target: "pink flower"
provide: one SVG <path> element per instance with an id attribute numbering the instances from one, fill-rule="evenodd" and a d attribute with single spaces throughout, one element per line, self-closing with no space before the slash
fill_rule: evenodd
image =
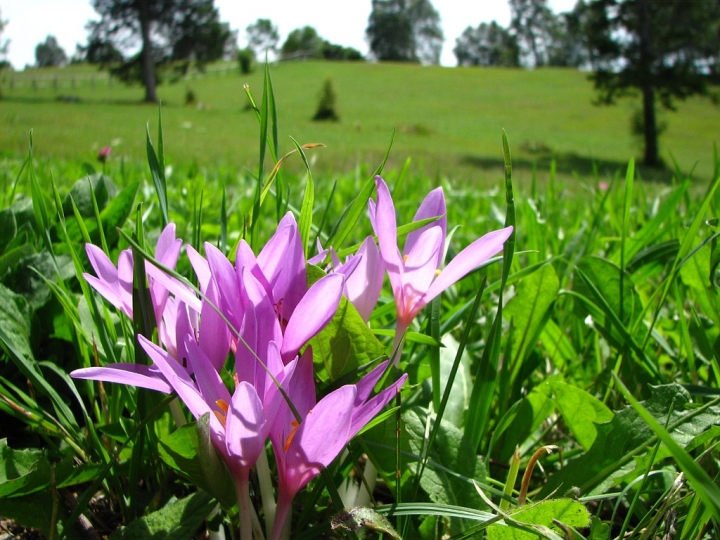
<path id="1" fill-rule="evenodd" d="M 390 193 L 383 179 L 376 176 L 377 204 L 370 202 L 370 217 L 380 245 L 380 250 L 391 284 L 396 305 L 397 317 L 395 348 L 415 317 L 432 299 L 473 270 L 479 267 L 502 249 L 504 243 L 514 230 L 510 227 L 488 233 L 472 243 L 456 256 L 445 268 L 441 270 L 446 235 L 445 202 L 442 188 L 435 189 L 425 198 L 418 210 L 413 221 L 417 221 L 435 216 L 442 217 L 408 234 L 403 255 L 398 248 L 395 209 Z M 400 361 L 396 356 L 395 363 Z"/>
<path id="2" fill-rule="evenodd" d="M 277 460 L 279 481 L 277 512 L 273 529 L 273 538 L 279 538 L 290 512 L 292 502 L 296 494 L 335 459 L 352 438 L 394 397 L 407 378 L 407 374 L 403 374 L 397 381 L 371 398 L 370 394 L 383 374 L 388 362 L 381 363 L 355 385 L 346 385 L 330 393 L 316 403 L 311 352 L 307 351 L 300 360 L 287 387 L 287 394 L 301 418 L 298 422 L 285 401 L 280 402 L 279 410 L 269 434 Z"/>
<path id="3" fill-rule="evenodd" d="M 109 157 L 112 152 L 112 148 L 109 146 L 105 146 L 100 149 L 97 154 L 97 159 L 102 163 L 106 163 L 109 158 Z"/>

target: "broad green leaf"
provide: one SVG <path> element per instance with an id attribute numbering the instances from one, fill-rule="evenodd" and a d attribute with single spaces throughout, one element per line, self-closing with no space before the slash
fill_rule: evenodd
<path id="1" fill-rule="evenodd" d="M 468 441 L 464 439 L 462 431 L 448 422 L 442 421 L 433 445 L 429 450 L 430 461 L 421 478 L 421 486 L 433 502 L 440 504 L 448 504 L 469 507 L 475 509 L 485 508 L 485 505 L 471 481 L 473 479 L 482 483 L 486 475 L 485 466 Z M 427 412 L 415 407 L 404 414 L 405 428 L 413 452 L 422 456 L 423 446 L 426 442 L 426 428 Z M 455 522 L 455 526 L 462 530 L 471 524 Z"/>
<path id="2" fill-rule="evenodd" d="M 519 370 L 521 364 L 534 345 L 549 315 L 549 309 L 556 298 L 559 288 L 559 281 L 552 265 L 548 264 L 524 279 L 516 287 L 516 294 L 508 303 L 503 310 L 505 319 L 513 322 L 513 341 L 511 349 L 511 356 L 513 364 L 515 370 Z"/>
<path id="3" fill-rule="evenodd" d="M 465 350 L 461 358 L 459 367 L 453 383 L 452 388 L 442 419 L 449 422 L 458 428 L 462 427 L 464 414 L 467 409 L 472 391 L 471 364 L 469 353 Z M 440 388 L 444 391 L 458 350 L 459 344 L 451 334 L 446 334 L 442 339 L 443 346 L 440 350 Z"/>
<path id="4" fill-rule="evenodd" d="M 59 272 L 62 279 L 67 279 L 75 275 L 71 257 L 64 255 L 54 257 L 48 252 L 43 250 L 20 261 L 16 268 L 6 277 L 5 282 L 14 292 L 24 297 L 29 303 L 33 310 L 37 310 L 46 304 L 51 297 L 47 282 L 55 283 Z"/>
<path id="5" fill-rule="evenodd" d="M 602 296 L 609 307 L 617 317 L 628 328 L 630 329 L 642 310 L 642 306 L 638 295 L 631 281 L 627 275 L 622 282 L 622 292 L 621 289 L 620 268 L 608 260 L 595 256 L 586 256 L 579 262 L 578 267 L 592 282 L 597 290 Z M 580 279 L 575 279 L 573 286 L 575 292 L 590 299 L 597 304 L 601 305 L 594 291 Z M 596 322 L 601 326 L 611 325 L 610 319 Z M 580 309 L 578 316 L 584 318 L 588 313 Z M 577 303 L 580 308 L 583 304 Z"/>
<path id="6" fill-rule="evenodd" d="M 14 214 L 10 208 L 5 208 L 0 211 L 0 254 L 2 254 L 5 249 L 15 237 L 17 233 L 17 222 Z M 0 275 L 2 275 L 1 271 Z"/>
<path id="7" fill-rule="evenodd" d="M 0 502 L 2 517 L 12 519 L 22 526 L 37 529 L 42 532 L 45 537 L 51 537 L 52 513 L 49 509 L 53 508 L 54 503 L 51 490 L 45 490 L 24 496 L 3 498 Z M 63 510 L 63 504 L 58 501 L 59 510 L 57 528 L 57 533 L 65 533 L 67 538 L 83 538 L 75 523 L 64 528 L 67 515 Z"/>
<path id="8" fill-rule="evenodd" d="M 650 411 L 641 405 L 619 379 L 615 375 L 614 377 L 620 391 L 637 413 L 655 434 L 667 447 L 672 454 L 678 466 L 685 474 L 689 481 L 691 486 L 703 500 L 716 520 L 720 519 L 720 489 L 710 476 L 683 448 L 653 415 Z M 683 438 L 688 434 L 683 433 Z"/>
<path id="9" fill-rule="evenodd" d="M 574 528 L 584 528 L 590 524 L 590 514 L 582 503 L 569 499 L 552 499 L 518 508 L 509 513 L 513 519 L 523 524 L 544 526 L 551 528 L 562 534 L 562 530 L 553 523 L 553 519 Z M 536 540 L 538 535 L 511 527 L 499 525 L 490 525 L 487 530 L 487 540 Z"/>
<path id="10" fill-rule="evenodd" d="M 111 180 L 110 178 L 100 174 L 81 178 L 75 182 L 66 195 L 63 201 L 63 212 L 65 216 L 70 216 L 73 214 L 72 203 L 73 200 L 83 218 L 90 218 L 94 216 L 94 206 L 92 198 L 93 193 L 100 210 L 104 209 L 107 205 L 118 193 L 118 189 Z"/>
<path id="11" fill-rule="evenodd" d="M 384 356 L 385 348 L 377 339 L 354 307 L 346 298 L 342 297 L 338 308 L 332 319 L 319 334 L 310 340 L 309 344 L 312 348 L 316 375 L 323 381 L 332 382 L 364 365 Z"/>
<path id="12" fill-rule="evenodd" d="M 709 246 L 704 246 L 685 264 L 680 268 L 680 276 L 682 281 L 692 293 L 693 298 L 699 307 L 699 311 L 705 316 L 713 320 L 715 324 L 713 328 L 707 329 L 712 341 L 718 336 L 718 327 L 720 327 L 720 306 L 718 300 L 717 288 L 713 287 L 709 280 L 710 268 L 710 259 L 711 255 Z"/>
<path id="13" fill-rule="evenodd" d="M 402 540 L 400 536 L 385 517 L 371 508 L 355 507 L 344 510 L 332 517 L 331 528 L 334 529 L 340 528 L 351 531 L 354 531 L 360 528 L 366 528 L 385 535 L 394 540 Z"/>
<path id="14" fill-rule="evenodd" d="M 588 449 L 592 446 L 597 435 L 596 423 L 610 422 L 614 416 L 610 409 L 599 400 L 584 390 L 558 380 L 549 383 L 551 387 L 557 404 L 562 414 L 564 420 L 574 435 L 577 441 L 583 448 Z"/>
<path id="15" fill-rule="evenodd" d="M 543 497 L 548 495 L 558 488 L 565 490 L 574 486 L 579 487 L 583 495 L 588 493 L 602 483 L 604 487 L 612 486 L 616 481 L 615 476 L 627 474 L 621 468 L 632 461 L 634 457 L 646 451 L 656 440 L 653 431 L 631 406 L 616 412 L 611 422 L 596 425 L 597 433 L 594 443 L 586 452 L 571 460 L 560 470 L 551 475 L 538 496 Z M 720 413 L 720 406 L 711 406 L 699 408 L 688 408 L 690 397 L 686 390 L 676 383 L 653 387 L 651 397 L 641 404 L 660 424 L 667 425 L 672 438 L 682 447 L 690 443 L 694 437 L 711 426 L 717 424 Z"/>
<path id="16" fill-rule="evenodd" d="M 28 303 L 21 297 L 12 292 L 11 290 L 0 284 L 0 343 L 3 347 L 13 351 L 15 354 L 24 358 L 32 359 L 33 355 L 30 347 L 31 315 Z"/>
<path id="17" fill-rule="evenodd" d="M 22 495 L 31 493 L 49 484 L 50 474 L 50 466 L 45 455 L 41 450 L 33 449 L 14 450 L 7 445 L 7 439 L 0 439 L 0 498 L 10 495 Z"/>
<path id="18" fill-rule="evenodd" d="M 559 369 L 565 365 L 576 360 L 578 356 L 571 341 L 566 334 L 553 319 L 548 319 L 545 324 L 541 332 L 539 337 L 547 354 L 549 360 L 553 361 L 554 365 Z"/>
<path id="19" fill-rule="evenodd" d="M 119 237 L 117 228 L 123 226 L 132 212 L 134 202 L 140 187 L 140 183 L 133 183 L 125 188 L 112 198 L 109 203 L 102 211 L 100 215 L 103 225 L 103 231 L 109 246 L 114 246 Z M 92 241 L 99 244 L 100 240 L 96 219 L 88 218 L 82 223 Z M 84 238 L 79 225 L 75 219 L 66 223 L 68 234 L 73 241 L 78 242 L 83 242 Z"/>
<path id="20" fill-rule="evenodd" d="M 209 493 L 199 491 L 181 500 L 172 499 L 166 506 L 159 510 L 137 519 L 109 536 L 109 540 L 116 540 L 146 538 L 151 538 L 155 540 L 178 540 L 191 538 L 214 507 L 216 503 Z"/>
<path id="21" fill-rule="evenodd" d="M 495 457 L 503 463 L 507 463 L 516 447 L 522 444 L 555 410 L 555 404 L 548 394 L 547 390 L 543 386 L 533 388 L 527 396 L 514 403 L 502 417 L 493 431 L 488 451 L 488 455 Z"/>

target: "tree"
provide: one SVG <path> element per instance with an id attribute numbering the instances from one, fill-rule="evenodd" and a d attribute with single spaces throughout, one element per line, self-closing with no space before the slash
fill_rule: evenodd
<path id="1" fill-rule="evenodd" d="M 68 59 L 66 53 L 58 43 L 55 37 L 51 35 L 48 35 L 45 42 L 37 45 L 35 50 L 36 64 L 39 67 L 47 67 L 60 66 L 66 64 Z"/>
<path id="2" fill-rule="evenodd" d="M 674 110 L 674 99 L 684 99 L 694 94 L 709 95 L 709 83 L 717 82 L 720 71 L 720 3 L 716 0 L 665 0 L 659 3 L 648 0 L 590 0 L 586 30 L 592 62 L 597 69 L 591 77 L 599 93 L 598 104 L 613 104 L 617 98 L 639 91 L 642 97 L 642 126 L 644 142 L 644 163 L 649 166 L 659 166 L 658 128 L 656 116 L 656 99 L 665 109 Z"/>
<path id="3" fill-rule="evenodd" d="M 429 0 L 373 0 L 366 33 L 372 54 L 380 61 L 422 62 L 424 64 L 438 64 L 444 38 L 440 25 L 440 16 Z"/>
<path id="4" fill-rule="evenodd" d="M 264 58 L 270 50 L 273 54 L 277 49 L 277 45 L 279 41 L 279 34 L 277 26 L 274 26 L 270 20 L 261 18 L 246 28 L 248 40 L 248 47 L 254 51 L 256 57 Z"/>
<path id="5" fill-rule="evenodd" d="M 283 58 L 288 58 L 300 55 L 306 57 L 315 58 L 320 57 L 323 45 L 323 40 L 312 26 L 306 26 L 292 31 L 291 31 L 281 48 L 281 54 Z"/>
<path id="6" fill-rule="evenodd" d="M 91 39 L 98 39 L 103 42 L 111 42 L 120 48 L 139 39 L 143 47 L 138 55 L 127 60 L 112 71 L 126 81 L 141 80 L 146 90 L 145 100 L 149 102 L 157 101 L 156 87 L 157 81 L 156 66 L 175 61 L 184 62 L 185 70 L 192 60 L 201 67 L 207 63 L 219 59 L 232 47 L 233 34 L 226 23 L 221 23 L 213 0 L 93 0 L 93 7 L 101 15 L 101 21 L 90 22 Z"/>
<path id="7" fill-rule="evenodd" d="M 502 66 L 515 67 L 519 65 L 519 48 L 516 38 L 493 20 L 490 24 L 482 23 L 476 28 L 469 27 L 457 38 L 455 47 L 453 51 L 457 59 L 458 66 Z"/>
<path id="8" fill-rule="evenodd" d="M 556 32 L 550 45 L 548 57 L 548 65 L 555 66 L 564 66 L 579 67 L 586 66 L 591 64 L 587 37 L 584 31 L 587 25 L 588 9 L 583 0 L 578 0 L 572 11 L 559 14 L 558 25 L 555 26 Z"/>
<path id="9" fill-rule="evenodd" d="M 103 67 L 120 63 L 124 61 L 124 56 L 115 46 L 111 41 L 104 41 L 96 37 L 89 40 L 86 46 L 77 45 L 77 56 L 90 64 L 96 64 Z"/>
<path id="10" fill-rule="evenodd" d="M 510 0 L 511 16 L 511 28 L 516 36 L 526 56 L 530 56 L 532 65 L 539 67 L 549 64 L 549 55 L 554 39 L 558 32 L 559 22 L 547 4 L 547 0 Z"/>
<path id="11" fill-rule="evenodd" d="M 9 62 L 5 59 L 9 48 L 9 40 L 3 41 L 0 37 L 0 70 L 10 66 Z M 3 21 L 0 13 L 0 35 L 1 37 L 5 26 L 7 25 L 8 21 Z"/>

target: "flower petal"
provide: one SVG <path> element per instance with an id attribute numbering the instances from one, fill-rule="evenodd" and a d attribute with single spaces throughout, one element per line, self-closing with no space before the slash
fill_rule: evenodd
<path id="1" fill-rule="evenodd" d="M 307 286 L 303 248 L 296 221 L 292 213 L 288 212 L 281 220 L 275 233 L 264 247 L 258 256 L 258 264 L 272 289 L 273 303 L 279 306 L 279 313 L 282 318 L 288 319 L 301 299 Z"/>
<path id="2" fill-rule="evenodd" d="M 116 363 L 101 367 L 93 367 L 80 369 L 70 372 L 71 377 L 79 379 L 94 380 L 124 384 L 157 391 L 168 394 L 173 391 L 172 387 L 165 381 L 161 372 L 153 366 L 149 366 L 131 363 Z"/>
<path id="3" fill-rule="evenodd" d="M 285 456 L 285 488 L 294 495 L 334 460 L 347 443 L 356 391 L 354 386 L 346 385 L 325 396 L 307 415 L 292 438 Z"/>
<path id="4" fill-rule="evenodd" d="M 200 290 L 205 293 L 208 284 L 212 276 L 207 260 L 203 257 L 191 246 L 187 244 L 186 249 L 186 253 L 196 275 L 200 286 Z"/>
<path id="5" fill-rule="evenodd" d="M 381 177 L 375 177 L 377 193 L 377 203 L 375 213 L 375 224 L 374 229 L 378 238 L 381 254 L 386 267 L 396 301 L 402 298 L 402 289 L 403 261 L 397 245 L 397 228 L 394 204 L 386 184 Z"/>
<path id="6" fill-rule="evenodd" d="M 287 362 L 296 356 L 302 346 L 324 328 L 327 323 L 331 320 L 339 304 L 343 288 L 344 276 L 337 274 L 330 274 L 320 279 L 309 289 L 295 309 L 286 327 L 281 348 L 282 359 Z"/>
<path id="7" fill-rule="evenodd" d="M 429 218 L 439 216 L 443 216 L 437 220 L 409 233 L 406 239 L 404 249 L 404 253 L 409 253 L 412 249 L 424 231 L 434 226 L 439 226 L 442 231 L 443 244 L 444 244 L 447 232 L 447 227 L 446 206 L 444 194 L 442 187 L 438 187 L 430 192 L 422 202 L 415 215 L 412 221 L 418 221 Z M 437 264 L 438 268 L 442 263 L 442 258 L 443 254 L 441 250 Z"/>
<path id="8" fill-rule="evenodd" d="M 430 286 L 436 276 L 438 253 L 442 254 L 444 241 L 441 228 L 437 226 L 425 230 L 420 236 L 410 252 L 406 257 L 404 274 L 403 278 L 404 306 L 412 320 L 422 307 L 418 302 Z M 404 318 L 405 314 L 398 313 L 398 318 Z"/>
<path id="9" fill-rule="evenodd" d="M 379 393 L 361 406 L 356 408 L 352 418 L 351 426 L 349 432 L 348 439 L 352 438 L 384 408 L 393 398 L 397 393 L 399 388 L 404 384 L 408 377 L 406 372 L 394 383 Z"/>
<path id="10" fill-rule="evenodd" d="M 208 285 L 206 294 L 207 296 L 207 301 L 203 301 L 200 316 L 199 334 L 198 339 L 200 347 L 207 357 L 217 372 L 221 370 L 224 364 L 230 349 L 231 335 L 226 323 L 215 308 L 220 305 L 221 301 L 220 294 L 215 282 L 211 281 Z"/>
<path id="11" fill-rule="evenodd" d="M 471 244 L 458 254 L 442 271 L 429 288 L 421 300 L 425 305 L 444 290 L 502 250 L 504 242 L 509 238 L 513 230 L 512 226 L 488 233 Z"/>
<path id="12" fill-rule="evenodd" d="M 237 386 L 231 400 L 226 422 L 226 447 L 231 459 L 237 460 L 242 467 L 253 467 L 264 448 L 264 442 L 267 437 L 268 423 L 260 400 L 254 387 L 249 382 L 241 382 Z"/>
<path id="13" fill-rule="evenodd" d="M 232 399 L 226 387 L 219 374 L 206 356 L 191 336 L 186 336 L 185 341 L 185 345 L 187 349 L 189 362 L 193 370 L 196 383 L 203 398 L 210 408 L 219 412 L 224 412 L 217 404 L 220 401 L 227 403 Z"/>
<path id="14" fill-rule="evenodd" d="M 204 414 L 211 411 L 209 404 L 205 401 L 185 369 L 162 349 L 148 340 L 144 336 L 139 335 L 138 340 L 145 351 L 181 399 L 187 406 L 195 418 L 198 418 Z M 210 416 L 211 420 L 216 417 L 212 414 Z"/>
<path id="15" fill-rule="evenodd" d="M 239 328 L 242 319 L 240 291 L 238 281 L 234 267 L 223 253 L 217 248 L 211 244 L 205 242 L 205 250 L 211 272 L 219 290 L 222 291 L 220 309 L 234 328 Z"/>

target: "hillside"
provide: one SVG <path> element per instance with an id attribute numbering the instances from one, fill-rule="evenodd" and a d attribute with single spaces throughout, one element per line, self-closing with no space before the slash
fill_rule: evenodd
<path id="1" fill-rule="evenodd" d="M 593 107 L 594 94 L 586 73 L 561 69 L 523 70 L 425 67 L 412 65 L 299 62 L 271 66 L 278 109 L 281 153 L 293 148 L 289 135 L 301 142 L 323 142 L 328 148 L 311 151 L 317 172 L 353 170 L 358 164 L 377 164 L 386 150 L 393 128 L 397 129 L 390 164 L 398 166 L 411 156 L 414 169 L 431 176 L 442 174 L 462 180 L 496 178 L 501 160 L 500 133 L 506 129 L 519 179 L 526 178 L 535 162 L 544 175 L 551 155 L 556 155 L 560 173 L 590 173 L 594 161 L 601 164 L 601 172 L 610 174 L 640 152 L 639 142 L 630 135 L 630 117 L 638 102 L 624 99 L 617 107 Z M 28 133 L 33 128 L 36 154 L 66 159 L 82 155 L 92 162 L 99 146 L 114 145 L 113 159 L 145 160 L 145 127 L 149 122 L 151 135 L 156 136 L 157 108 L 141 104 L 142 88 L 107 84 L 107 76 L 84 67 L 70 67 L 58 70 L 35 70 L 3 74 L 0 107 L 0 151 L 14 153 L 26 153 Z M 259 104 L 262 91 L 262 72 L 242 77 L 231 64 L 227 69 L 160 87 L 167 161 L 177 164 L 248 166 L 257 161 L 257 119 L 247 108 L 243 84 L 248 83 Z M 678 113 L 660 113 L 668 128 L 660 139 L 663 158 L 671 164 L 670 151 L 685 172 L 696 164 L 696 175 L 707 179 L 712 173 L 713 141 L 717 141 L 720 109 L 707 100 L 693 99 L 679 105 Z M 311 121 L 324 80 L 330 77 L 338 97 L 339 123 L 315 123 Z M 184 105 L 187 89 L 196 93 L 197 105 Z M 287 166 L 299 169 L 299 161 L 291 160 Z M 657 174 L 651 171 L 642 171 L 646 178 Z"/>

